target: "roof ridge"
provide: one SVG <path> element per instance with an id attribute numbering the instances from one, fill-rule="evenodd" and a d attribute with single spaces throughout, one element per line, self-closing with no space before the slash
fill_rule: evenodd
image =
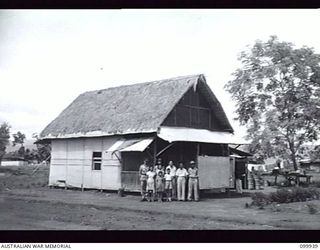
<path id="1" fill-rule="evenodd" d="M 163 79 L 156 80 L 152 81 L 142 82 L 130 84 L 125 84 L 117 86 L 113 86 L 108 88 L 94 90 L 86 91 L 80 94 L 80 95 L 85 94 L 97 92 L 102 91 L 100 92 L 112 89 L 128 87 L 138 85 L 150 84 L 154 84 L 158 82 L 165 82 L 184 79 L 187 78 L 199 77 L 204 74 L 194 74 L 196 75 L 192 75 L 180 76 Z"/>
<path id="2" fill-rule="evenodd" d="M 163 122 L 188 89 L 202 82 L 208 87 L 203 89 L 209 92 L 209 98 L 216 99 L 212 91 L 207 85 L 203 74 L 195 75 L 182 76 L 137 84 L 125 85 L 109 88 L 104 90 L 98 90 L 82 93 L 49 124 L 44 129 L 40 134 L 42 138 L 53 138 L 80 137 L 82 136 L 91 137 L 133 133 L 154 133 Z M 221 105 L 213 105 L 212 109 L 217 109 L 224 124 L 228 127 L 228 123 Z M 102 91 L 100 96 L 99 91 Z"/>

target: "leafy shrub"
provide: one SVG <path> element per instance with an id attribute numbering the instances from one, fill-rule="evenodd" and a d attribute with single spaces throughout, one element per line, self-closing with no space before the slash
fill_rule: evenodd
<path id="1" fill-rule="evenodd" d="M 299 185 L 301 187 L 309 187 L 310 186 L 309 183 L 305 182 L 300 182 Z"/>
<path id="2" fill-rule="evenodd" d="M 293 198 L 292 194 L 290 189 L 280 189 L 275 192 L 270 193 L 269 196 L 269 197 L 272 202 L 281 203 L 286 203 L 293 202 L 292 198 Z"/>
<path id="3" fill-rule="evenodd" d="M 255 206 L 262 207 L 271 203 L 270 199 L 268 195 L 261 192 L 256 192 L 251 195 L 252 200 L 252 204 L 251 205 Z"/>
<path id="4" fill-rule="evenodd" d="M 257 192 L 251 195 L 252 201 L 252 205 L 260 207 L 267 205 L 274 202 L 275 203 L 283 203 L 298 202 L 311 200 L 318 199 L 320 198 L 320 193 L 317 189 L 313 188 L 292 187 L 294 188 L 283 188 L 269 194 L 265 194 L 260 192 Z"/>
<path id="5" fill-rule="evenodd" d="M 311 184 L 311 186 L 315 187 L 320 188 L 320 181 L 313 181 Z"/>

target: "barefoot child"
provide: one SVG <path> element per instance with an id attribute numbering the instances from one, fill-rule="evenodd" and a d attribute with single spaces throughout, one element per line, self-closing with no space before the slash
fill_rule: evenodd
<path id="1" fill-rule="evenodd" d="M 164 175 L 163 171 L 159 170 L 161 171 L 158 171 L 156 178 L 156 192 L 158 201 L 161 202 L 163 200 L 164 186 L 164 178 L 163 174 Z"/>
<path id="2" fill-rule="evenodd" d="M 170 172 L 170 168 L 167 168 L 166 171 L 166 173 L 164 177 L 165 179 L 165 187 L 166 197 L 167 201 L 171 201 L 172 193 L 172 187 L 173 189 L 172 181 L 173 177 Z"/>

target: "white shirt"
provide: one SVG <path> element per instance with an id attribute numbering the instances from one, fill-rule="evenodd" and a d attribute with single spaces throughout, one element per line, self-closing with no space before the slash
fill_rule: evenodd
<path id="1" fill-rule="evenodd" d="M 166 168 L 166 169 L 170 169 L 170 174 L 171 176 L 175 176 L 176 174 L 176 168 L 173 164 L 173 166 L 168 165 Z"/>
<path id="2" fill-rule="evenodd" d="M 176 171 L 176 176 L 180 177 L 184 177 L 188 176 L 188 173 L 186 169 L 184 168 L 180 169 L 179 167 Z"/>
<path id="3" fill-rule="evenodd" d="M 155 171 L 157 175 L 158 175 L 160 171 L 163 172 L 164 175 L 164 169 L 156 169 Z"/>
<path id="4" fill-rule="evenodd" d="M 158 165 L 158 164 L 154 166 L 154 171 L 157 172 L 158 170 L 162 170 L 165 168 L 161 165 Z"/>
<path id="5" fill-rule="evenodd" d="M 172 173 L 168 174 L 164 174 L 166 175 L 164 176 L 166 181 L 172 181 L 172 177 L 174 177 L 170 174 Z"/>
<path id="6" fill-rule="evenodd" d="M 148 167 L 146 165 L 142 164 L 139 169 L 140 180 L 147 180 L 147 176 L 146 174 L 148 171 Z"/>

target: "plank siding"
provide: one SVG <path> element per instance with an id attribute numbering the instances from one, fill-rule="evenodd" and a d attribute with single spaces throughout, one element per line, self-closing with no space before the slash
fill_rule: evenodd
<path id="1" fill-rule="evenodd" d="M 54 185 L 58 183 L 58 181 L 66 181 L 67 177 L 67 171 L 66 173 L 67 167 L 67 144 L 65 140 L 57 140 L 52 142 L 51 160 L 49 176 L 49 185 Z"/>
<path id="2" fill-rule="evenodd" d="M 214 131 L 219 130 L 223 130 L 221 125 L 215 114 L 213 109 L 210 106 L 203 95 L 197 90 L 196 92 L 191 88 L 181 99 L 169 114 L 163 123 L 164 126 L 176 126 L 196 128 L 213 130 Z"/>
<path id="3" fill-rule="evenodd" d="M 204 189 L 225 188 L 230 188 L 230 180 L 231 176 L 230 157 L 214 156 L 198 156 L 199 178 L 199 183 L 200 189 Z"/>
<path id="4" fill-rule="evenodd" d="M 121 166 L 119 160 L 109 152 L 105 151 L 119 138 L 115 137 L 110 137 L 106 138 L 93 138 L 58 140 L 52 140 L 52 156 L 50 168 L 49 185 L 57 185 L 58 181 L 65 181 L 68 186 L 83 188 L 105 189 L 116 190 L 121 187 Z M 92 170 L 92 155 L 93 151 L 102 152 L 102 159 L 101 170 Z"/>

